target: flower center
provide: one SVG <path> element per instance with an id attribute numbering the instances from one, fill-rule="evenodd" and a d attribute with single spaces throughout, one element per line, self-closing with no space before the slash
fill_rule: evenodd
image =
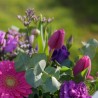
<path id="1" fill-rule="evenodd" d="M 16 84 L 16 79 L 12 77 L 7 77 L 5 82 L 6 84 L 6 86 L 10 87 L 14 87 Z"/>

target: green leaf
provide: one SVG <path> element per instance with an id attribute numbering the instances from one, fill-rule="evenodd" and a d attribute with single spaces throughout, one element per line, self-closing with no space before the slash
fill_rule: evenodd
<path id="1" fill-rule="evenodd" d="M 87 68 L 81 72 L 81 76 L 85 79 L 88 71 L 88 68 Z"/>
<path id="2" fill-rule="evenodd" d="M 67 59 L 65 60 L 61 63 L 61 66 L 65 66 L 69 67 L 69 68 L 73 66 L 73 62 L 71 60 Z"/>
<path id="3" fill-rule="evenodd" d="M 55 78 L 59 79 L 60 75 L 60 67 L 55 68 L 50 66 L 49 66 L 45 69 L 45 73 L 46 72 L 50 75 L 55 77 Z"/>
<path id="4" fill-rule="evenodd" d="M 27 81 L 31 86 L 35 88 L 41 85 L 42 83 L 42 78 L 41 80 L 42 73 L 40 73 L 40 74 L 36 76 L 33 71 L 33 69 L 29 69 L 26 71 L 26 75 L 25 76 Z"/>
<path id="5" fill-rule="evenodd" d="M 98 41 L 95 39 L 91 39 L 86 43 L 87 42 L 82 42 L 83 46 L 80 50 L 81 51 L 83 55 L 88 55 L 92 60 L 94 58 L 96 51 L 97 46 L 98 48 Z"/>
<path id="6" fill-rule="evenodd" d="M 71 69 L 65 66 L 62 66 L 60 70 L 61 72 L 65 72 Z"/>
<path id="7" fill-rule="evenodd" d="M 96 82 L 94 81 L 95 82 L 91 81 L 88 81 L 86 84 L 86 85 L 89 90 L 88 91 L 90 95 L 93 95 L 98 89 L 96 87 Z"/>
<path id="8" fill-rule="evenodd" d="M 97 47 L 98 47 L 98 41 L 95 39 L 90 39 L 90 41 L 89 39 L 87 43 L 89 43 Z"/>
<path id="9" fill-rule="evenodd" d="M 52 77 L 47 78 L 47 79 L 43 84 L 42 86 L 45 92 L 48 92 L 53 93 L 57 91 L 58 90 L 59 90 L 61 84 L 59 82 L 56 78 L 52 76 Z"/>
<path id="10" fill-rule="evenodd" d="M 41 53 L 37 54 L 33 54 L 33 55 L 30 60 L 28 65 L 30 69 L 31 68 L 34 68 L 41 60 L 45 60 L 45 62 L 47 58 L 45 54 L 44 53 Z"/>
<path id="11" fill-rule="evenodd" d="M 27 69 L 28 67 L 28 65 L 30 57 L 24 53 L 20 52 L 16 58 L 14 59 L 15 63 L 15 67 L 17 71 L 23 71 Z"/>
<path id="12" fill-rule="evenodd" d="M 46 61 L 46 55 L 44 53 L 40 53 L 40 54 L 33 54 L 33 56 L 32 57 L 29 57 L 29 55 L 26 54 L 21 52 L 19 53 L 19 55 L 15 58 L 15 67 L 17 71 L 24 71 L 30 68 L 35 68 L 35 70 L 37 72 L 37 74 L 40 74 L 41 71 L 44 70 L 45 67 L 46 65 L 46 62 L 45 61 Z M 39 71 L 39 73 L 37 71 Z M 38 69 L 38 70 L 37 69 Z M 40 70 L 40 71 L 39 71 Z"/>
<path id="13" fill-rule="evenodd" d="M 69 75 L 65 73 L 64 73 L 60 75 L 60 81 L 65 82 L 63 81 L 68 81 L 72 80 L 72 76 Z"/>
<path id="14" fill-rule="evenodd" d="M 46 61 L 44 60 L 39 61 L 35 66 L 34 69 L 34 73 L 35 75 L 39 75 L 43 70 L 44 72 L 44 70 L 46 66 Z"/>

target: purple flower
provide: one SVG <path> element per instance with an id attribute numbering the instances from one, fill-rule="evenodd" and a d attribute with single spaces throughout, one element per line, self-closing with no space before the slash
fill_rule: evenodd
<path id="1" fill-rule="evenodd" d="M 5 48 L 4 49 L 5 52 L 12 52 L 16 49 L 18 44 L 18 40 L 17 36 L 15 37 L 11 35 L 8 35 L 8 39 L 7 39 Z"/>
<path id="2" fill-rule="evenodd" d="M 48 44 L 50 48 L 51 49 L 58 49 L 62 47 L 64 43 L 64 37 L 65 33 L 63 29 L 55 31 L 53 35 L 49 38 Z"/>
<path id="3" fill-rule="evenodd" d="M 77 83 L 76 83 L 73 81 L 67 81 L 69 82 L 65 81 L 61 86 L 60 91 L 60 98 L 91 98 L 91 97 L 88 93 L 87 87 L 86 86 L 83 82 Z"/>
<path id="4" fill-rule="evenodd" d="M 69 54 L 70 54 L 65 46 L 64 45 L 59 49 L 54 50 L 53 54 L 52 55 L 52 60 L 55 61 L 55 59 L 58 63 L 62 63 L 65 59 L 68 59 Z"/>
<path id="5" fill-rule="evenodd" d="M 87 78 L 92 80 L 93 78 L 94 77 L 90 76 L 91 68 L 91 61 L 89 57 L 90 56 L 83 56 L 83 57 L 79 59 L 76 63 L 76 64 L 73 69 L 73 72 L 74 76 L 78 75 L 80 73 L 87 68 L 88 68 L 88 71 L 86 76 Z"/>
<path id="6" fill-rule="evenodd" d="M 0 46 L 3 45 L 4 41 L 5 41 L 4 36 L 5 38 L 5 32 L 1 31 L 0 32 Z"/>
<path id="7" fill-rule="evenodd" d="M 13 36 L 20 36 L 20 33 L 18 32 L 19 31 L 14 28 L 12 28 L 8 30 L 8 34 L 12 35 Z"/>

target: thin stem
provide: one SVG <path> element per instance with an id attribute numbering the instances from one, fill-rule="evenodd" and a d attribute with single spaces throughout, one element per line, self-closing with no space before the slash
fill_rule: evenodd
<path id="1" fill-rule="evenodd" d="M 45 71 L 42 72 L 48 76 L 49 77 L 53 77 Z"/>

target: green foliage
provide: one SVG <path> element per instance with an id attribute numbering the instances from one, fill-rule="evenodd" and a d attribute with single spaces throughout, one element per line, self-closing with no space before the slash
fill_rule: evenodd
<path id="1" fill-rule="evenodd" d="M 58 89 L 59 91 L 60 85 L 60 84 L 55 77 L 52 76 L 52 77 L 47 78 L 46 80 L 42 85 L 44 91 L 47 92 L 53 93 L 57 91 Z"/>
<path id="2" fill-rule="evenodd" d="M 23 71 L 27 69 L 28 67 L 28 65 L 30 57 L 24 53 L 20 52 L 16 58 L 15 59 L 15 67 L 17 71 Z"/>
<path id="3" fill-rule="evenodd" d="M 48 66 L 45 70 L 45 72 L 52 76 L 56 77 L 56 79 L 59 79 L 60 75 L 59 77 L 60 73 L 60 67 L 55 68 L 53 67 Z"/>
<path id="4" fill-rule="evenodd" d="M 33 56 L 32 57 L 29 57 L 27 54 L 24 53 L 19 53 L 19 55 L 15 58 L 15 67 L 17 71 L 24 71 L 30 68 L 34 68 L 35 67 L 35 71 L 36 69 L 43 70 L 43 68 L 45 68 L 46 65 L 44 60 L 46 60 L 46 55 L 44 53 L 41 53 L 41 54 L 33 54 Z M 43 68 L 42 68 L 42 65 L 43 65 Z M 37 72 L 36 74 L 38 74 Z M 41 61 L 41 60 L 43 60 Z M 40 65 L 40 64 L 42 64 Z M 43 62 L 42 61 L 43 61 Z M 44 62 L 44 63 L 43 62 Z"/>
<path id="5" fill-rule="evenodd" d="M 36 88 L 42 84 L 42 80 L 41 77 L 42 73 L 38 74 L 40 75 L 35 75 L 33 69 L 28 69 L 26 72 L 26 79 L 29 84 L 33 87 Z"/>
<path id="6" fill-rule="evenodd" d="M 53 93 L 57 91 L 58 89 L 59 91 L 60 86 L 60 82 L 58 80 L 60 77 L 60 68 L 55 68 L 48 66 L 50 67 L 47 67 L 43 73 L 42 78 L 43 81 L 42 86 L 44 92 L 48 92 Z"/>
<path id="7" fill-rule="evenodd" d="M 57 91 L 58 89 L 59 91 L 60 84 L 58 80 L 60 76 L 60 67 L 54 68 L 50 66 L 49 66 L 46 68 L 45 69 L 46 65 L 46 55 L 41 53 L 39 54 L 33 54 L 32 58 L 31 56 L 30 58 L 27 54 L 23 53 L 20 52 L 18 56 L 15 59 L 15 66 L 17 71 L 26 71 L 26 72 L 25 76 L 28 83 L 34 88 L 40 87 L 41 85 L 41 87 L 44 92 L 48 92 L 53 93 Z"/>
<path id="8" fill-rule="evenodd" d="M 29 65 L 28 63 L 29 68 L 32 68 L 36 66 L 41 60 L 45 60 L 46 62 L 47 58 L 46 55 L 43 53 L 35 54 L 37 53 L 33 54 L 31 58 L 30 57 Z"/>
<path id="9" fill-rule="evenodd" d="M 91 39 L 86 42 L 88 43 L 83 42 L 83 47 L 79 50 L 81 51 L 83 55 L 87 55 L 92 59 L 93 59 L 96 53 L 96 48 L 98 48 L 98 41 L 95 39 Z"/>
<path id="10" fill-rule="evenodd" d="M 70 68 L 71 67 L 73 66 L 73 62 L 71 60 L 67 59 L 65 60 L 61 63 L 62 66 L 66 66 Z"/>

